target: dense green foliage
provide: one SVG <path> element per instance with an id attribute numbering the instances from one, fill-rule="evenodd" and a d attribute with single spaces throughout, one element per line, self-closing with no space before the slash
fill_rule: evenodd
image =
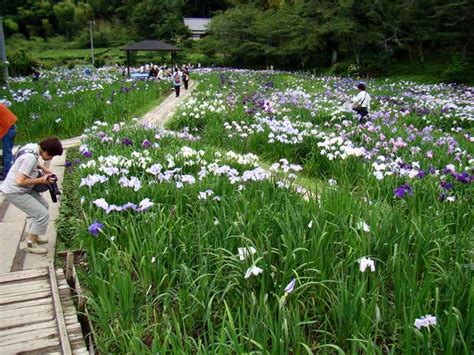
<path id="1" fill-rule="evenodd" d="M 449 2 L 441 0 L 407 1 L 353 1 L 305 0 L 303 1 L 274 1 L 272 6 L 257 6 L 255 1 L 246 1 L 244 5 L 234 7 L 214 18 L 211 27 L 211 34 L 204 43 L 211 50 L 217 50 L 224 53 L 229 64 L 243 63 L 248 65 L 275 64 L 279 67 L 322 67 L 342 61 L 347 61 L 356 65 L 358 75 L 383 73 L 393 61 L 404 57 L 423 63 L 431 54 L 448 51 L 459 52 L 462 61 L 466 62 L 468 56 L 472 51 L 474 5 L 465 1 Z"/>
<path id="2" fill-rule="evenodd" d="M 472 69 L 474 5 L 471 1 L 424 0 L 416 1 L 359 0 L 228 0 L 224 1 L 168 0 L 139 0 L 49 1 L 30 0 L 26 1 L 11 1 L 3 9 L 5 30 L 10 42 L 18 43 L 20 38 L 34 39 L 39 37 L 48 41 L 60 35 L 68 41 L 67 48 L 86 48 L 90 45 L 89 21 L 93 21 L 95 47 L 110 47 L 122 45 L 134 40 L 149 38 L 157 38 L 179 44 L 188 51 L 213 58 L 209 62 L 204 59 L 195 61 L 210 64 L 255 67 L 273 66 L 277 68 L 296 69 L 328 68 L 332 66 L 336 74 L 370 75 L 393 74 L 390 70 L 392 64 L 405 60 L 420 64 L 433 62 L 432 57 L 442 58 L 441 63 L 450 67 L 435 73 L 442 80 L 452 82 L 472 82 L 474 77 Z M 188 31 L 182 21 L 182 16 L 213 17 L 209 36 L 199 44 L 187 44 Z M 123 59 L 115 55 L 112 60 Z M 222 61 L 216 54 L 223 55 Z"/>

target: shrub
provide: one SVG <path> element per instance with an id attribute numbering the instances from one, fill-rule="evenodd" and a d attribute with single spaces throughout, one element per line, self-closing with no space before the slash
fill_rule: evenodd
<path id="1" fill-rule="evenodd" d="M 452 63 L 448 65 L 446 69 L 442 72 L 440 77 L 443 82 L 452 83 L 468 83 L 470 76 L 468 73 L 470 67 L 468 62 L 464 60 L 457 58 L 453 58 Z"/>
<path id="2" fill-rule="evenodd" d="M 99 68 L 105 66 L 105 60 L 103 58 L 99 57 L 97 58 L 95 58 L 94 63 L 94 67 Z"/>
<path id="3" fill-rule="evenodd" d="M 351 63 L 336 63 L 332 66 L 331 71 L 332 73 L 336 75 L 347 75 L 349 70 L 350 64 Z"/>
<path id="4" fill-rule="evenodd" d="M 9 74 L 12 76 L 28 75 L 32 73 L 32 69 L 40 64 L 39 60 L 35 58 L 29 53 L 25 50 L 21 50 L 17 51 L 13 51 L 8 54 L 9 68 Z"/>

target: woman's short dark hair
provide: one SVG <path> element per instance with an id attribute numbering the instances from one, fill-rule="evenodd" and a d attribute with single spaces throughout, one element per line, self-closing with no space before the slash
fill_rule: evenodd
<path id="1" fill-rule="evenodd" d="M 63 148 L 61 143 L 59 139 L 58 138 L 53 136 L 54 137 L 49 137 L 42 140 L 39 144 L 42 150 L 46 152 L 51 156 L 58 156 L 62 155 L 63 152 Z"/>
<path id="2" fill-rule="evenodd" d="M 365 84 L 361 83 L 360 82 L 357 86 L 357 88 L 361 90 L 365 90 L 366 88 Z"/>

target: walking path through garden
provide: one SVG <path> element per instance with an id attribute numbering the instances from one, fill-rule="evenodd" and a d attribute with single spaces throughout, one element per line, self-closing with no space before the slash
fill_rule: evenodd
<path id="1" fill-rule="evenodd" d="M 52 203 L 48 192 L 43 195 L 49 201 L 50 220 L 46 236 L 49 238 L 49 242 L 43 246 L 48 249 L 47 255 L 39 255 L 27 253 L 23 250 L 26 238 L 27 226 L 27 219 L 25 214 L 7 201 L 0 192 L 0 299 L 0 324 L 7 325 L 13 321 L 13 314 L 10 308 L 17 309 L 22 305 L 16 307 L 10 302 L 2 302 L 8 299 L 9 293 L 13 291 L 14 296 L 11 300 L 16 302 L 16 296 L 22 296 L 19 290 L 22 273 L 29 273 L 23 270 L 32 270 L 41 273 L 50 268 L 54 261 L 56 242 L 56 235 L 55 222 L 59 215 L 60 199 L 58 203 Z M 156 107 L 143 116 L 139 123 L 155 127 L 162 127 L 174 114 L 177 108 L 177 104 L 188 96 L 197 83 L 192 82 L 188 91 L 181 89 L 181 96 L 176 98 L 174 92 L 168 96 Z M 19 337 L 15 337 L 12 328 L 7 326 L 0 326 L 0 354 L 11 348 L 18 352 L 35 350 L 30 348 L 22 348 L 16 345 L 15 341 L 28 343 L 24 340 L 29 337 L 28 332 Z M 58 176 L 60 190 L 64 175 L 65 153 L 61 157 L 57 157 L 50 162 L 49 167 Z M 45 287 L 45 282 L 35 278 L 33 283 L 27 276 L 24 295 L 36 292 L 43 294 L 34 287 Z M 23 320 L 21 329 L 37 329 L 30 324 L 36 323 L 34 317 L 30 318 L 25 314 L 20 316 Z M 80 137 L 76 137 L 62 141 L 64 149 L 76 147 L 81 143 Z M 47 307 L 48 318 L 55 319 L 51 312 L 52 302 L 49 302 Z M 47 292 L 43 297 L 52 298 L 54 292 Z M 49 339 L 51 334 L 47 332 L 45 336 Z M 4 285 L 2 279 L 9 280 Z M 58 283 L 59 288 L 65 285 Z M 53 287 L 53 282 L 48 283 Z"/>

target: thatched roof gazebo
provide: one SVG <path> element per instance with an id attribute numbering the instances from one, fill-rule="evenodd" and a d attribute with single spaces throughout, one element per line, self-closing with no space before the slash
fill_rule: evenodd
<path id="1" fill-rule="evenodd" d="M 127 53 L 127 69 L 128 77 L 130 77 L 130 51 L 162 51 L 171 52 L 172 65 L 173 69 L 175 65 L 175 60 L 176 52 L 180 50 L 180 49 L 170 44 L 157 40 L 145 40 L 140 42 L 134 43 L 123 48 Z"/>

